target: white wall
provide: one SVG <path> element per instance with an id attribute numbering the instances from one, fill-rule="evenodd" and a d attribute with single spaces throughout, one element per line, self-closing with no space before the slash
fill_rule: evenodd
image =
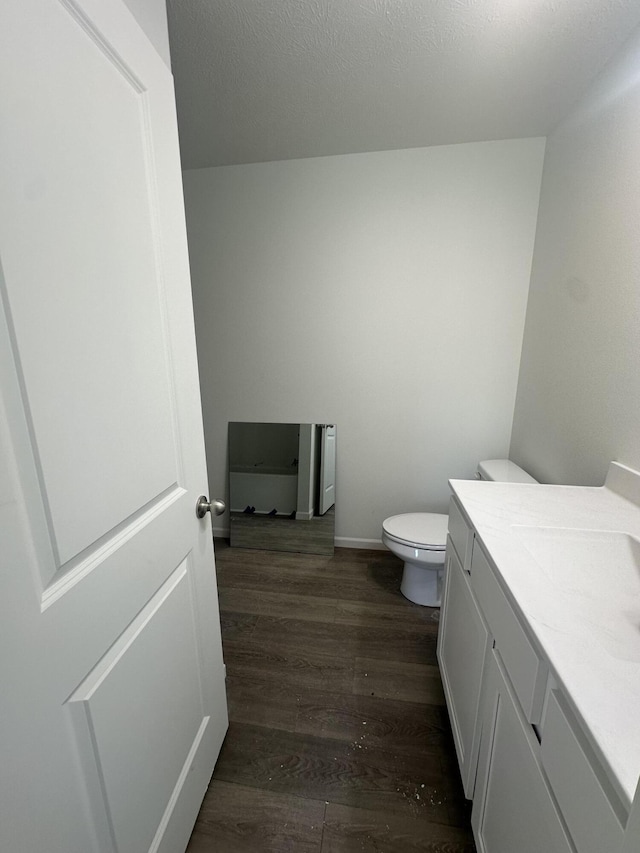
<path id="1" fill-rule="evenodd" d="M 123 0 L 126 4 L 167 66 L 171 66 L 166 5 L 165 0 Z"/>
<path id="2" fill-rule="evenodd" d="M 512 458 L 543 481 L 600 486 L 612 458 L 640 469 L 640 29 L 573 112 L 548 139 L 534 259 L 511 448 Z"/>
<path id="3" fill-rule="evenodd" d="M 388 515 L 413 510 L 447 511 L 449 477 L 472 477 L 478 459 L 506 455 L 510 439 L 545 140 L 533 139 L 458 145 L 185 171 L 184 176 L 187 216 L 211 493 L 218 498 L 226 492 L 227 422 L 235 420 L 337 423 L 337 481 L 336 534 L 339 544 L 379 540 L 382 520 Z"/>

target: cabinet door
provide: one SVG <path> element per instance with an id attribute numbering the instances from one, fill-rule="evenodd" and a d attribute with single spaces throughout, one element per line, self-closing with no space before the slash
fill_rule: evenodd
<path id="1" fill-rule="evenodd" d="M 483 669 L 489 643 L 489 633 L 471 592 L 468 575 L 463 569 L 449 539 L 447 550 L 445 581 L 445 594 L 443 600 L 437 652 L 465 795 L 472 799 L 477 757 L 478 744 L 477 723 Z"/>
<path id="2" fill-rule="evenodd" d="M 472 815 L 472 825 L 479 853 L 575 853 L 541 770 L 538 758 L 539 745 L 532 728 L 525 719 L 507 682 L 498 654 L 493 650 L 488 660 L 482 714 L 482 734 Z"/>

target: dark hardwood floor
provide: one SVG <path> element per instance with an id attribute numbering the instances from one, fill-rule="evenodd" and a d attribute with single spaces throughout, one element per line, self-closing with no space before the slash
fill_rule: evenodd
<path id="1" fill-rule="evenodd" d="M 332 555 L 334 550 L 335 506 L 321 516 L 316 516 L 310 520 L 266 516 L 258 514 L 230 513 L 230 542 L 233 547 L 265 549 L 290 552 Z"/>
<path id="2" fill-rule="evenodd" d="M 216 557 L 228 691 L 230 727 L 188 848 L 188 853 L 258 853 L 265 851 L 299 851 L 303 853 L 425 853 L 473 853 L 475 849 L 469 823 L 470 806 L 463 796 L 435 653 L 439 611 L 410 604 L 398 592 L 402 563 L 389 552 L 337 549 L 333 557 L 229 548 L 223 540 L 216 540 Z"/>

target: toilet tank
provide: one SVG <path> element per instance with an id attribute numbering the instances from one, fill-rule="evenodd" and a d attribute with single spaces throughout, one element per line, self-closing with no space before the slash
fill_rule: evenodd
<path id="1" fill-rule="evenodd" d="M 517 483 L 537 483 L 537 481 L 516 464 L 506 459 L 494 459 L 479 462 L 476 475 L 477 479 L 491 481 Z"/>

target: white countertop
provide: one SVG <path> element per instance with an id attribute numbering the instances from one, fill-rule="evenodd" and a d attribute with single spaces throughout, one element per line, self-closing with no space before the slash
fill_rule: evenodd
<path id="1" fill-rule="evenodd" d="M 501 578 L 568 700 L 616 792 L 628 810 L 633 800 L 640 772 L 640 576 L 616 570 L 615 557 L 599 571 L 576 562 L 550 568 L 525 544 L 531 527 L 570 528 L 576 530 L 618 532 L 640 539 L 640 475 L 613 462 L 604 487 L 581 487 L 452 480 L 451 485 Z"/>

